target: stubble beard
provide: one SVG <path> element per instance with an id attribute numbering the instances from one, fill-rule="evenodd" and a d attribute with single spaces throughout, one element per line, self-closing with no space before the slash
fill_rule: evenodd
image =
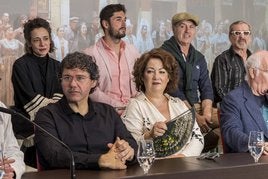
<path id="1" fill-rule="evenodd" d="M 120 33 L 120 31 L 117 32 L 113 31 L 114 30 L 110 28 L 108 32 L 110 36 L 111 37 L 115 39 L 121 40 L 120 39 L 126 36 L 126 33 Z"/>

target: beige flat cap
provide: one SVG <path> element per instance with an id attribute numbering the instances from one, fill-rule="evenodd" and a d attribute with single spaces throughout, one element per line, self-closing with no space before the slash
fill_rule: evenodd
<path id="1" fill-rule="evenodd" d="M 183 13 L 178 13 L 173 16 L 172 19 L 172 25 L 175 25 L 179 22 L 185 20 L 189 20 L 193 22 L 197 27 L 199 23 L 199 18 L 197 16 L 190 14 L 186 12 L 181 12 Z"/>

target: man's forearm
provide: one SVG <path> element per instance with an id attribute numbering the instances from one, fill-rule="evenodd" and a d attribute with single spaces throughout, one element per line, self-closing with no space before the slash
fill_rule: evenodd
<path id="1" fill-rule="evenodd" d="M 202 109 L 203 115 L 207 116 L 207 117 L 211 118 L 212 110 L 212 100 L 208 99 L 204 99 L 206 100 L 203 100 L 201 104 L 202 104 Z"/>

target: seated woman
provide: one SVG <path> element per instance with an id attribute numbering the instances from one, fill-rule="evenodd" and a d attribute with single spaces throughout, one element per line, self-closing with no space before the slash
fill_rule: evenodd
<path id="1" fill-rule="evenodd" d="M 141 93 L 139 95 L 131 99 L 124 114 L 122 115 L 123 121 L 128 129 L 136 140 L 137 141 L 145 139 L 155 139 L 164 135 L 168 128 L 166 123 L 172 119 L 189 110 L 181 99 L 172 97 L 167 94 L 176 89 L 178 84 L 178 64 L 172 55 L 161 49 L 154 49 L 144 54 L 135 62 L 133 74 L 136 85 L 136 89 Z M 183 137 L 184 142 L 176 141 L 178 145 L 174 151 L 165 156 L 170 157 L 175 157 L 196 156 L 200 155 L 204 145 L 204 140 L 199 127 L 195 119 L 192 118 L 193 123 L 192 127 L 185 130 L 191 130 L 187 135 L 187 140 Z M 179 129 L 186 128 L 184 122 L 180 122 Z"/>

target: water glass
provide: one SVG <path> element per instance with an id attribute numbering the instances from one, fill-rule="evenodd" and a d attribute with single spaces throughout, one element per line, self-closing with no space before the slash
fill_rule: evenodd
<path id="1" fill-rule="evenodd" d="M 137 159 L 140 165 L 144 172 L 144 174 L 147 174 L 153 163 L 155 159 L 155 152 L 153 142 L 153 140 L 142 140 L 138 142 L 138 148 L 137 155 Z"/>
<path id="2" fill-rule="evenodd" d="M 255 163 L 257 163 L 263 152 L 264 148 L 264 137 L 263 132 L 255 131 L 250 131 L 248 143 L 248 148 L 251 155 L 254 159 Z"/>

